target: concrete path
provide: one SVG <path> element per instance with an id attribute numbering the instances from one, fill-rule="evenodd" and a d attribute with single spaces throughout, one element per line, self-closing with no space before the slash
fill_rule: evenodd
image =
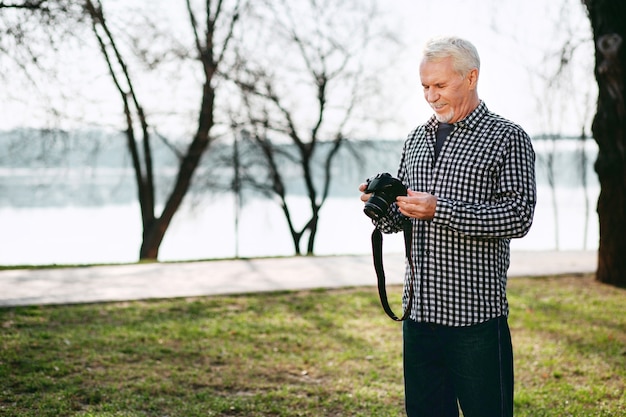
<path id="1" fill-rule="evenodd" d="M 9 306 L 82 303 L 213 295 L 288 290 L 376 285 L 376 277 L 370 254 L 354 256 L 300 257 L 218 261 L 140 264 L 127 265 L 46 269 L 0 271 L 0 306 Z M 593 251 L 544 252 L 513 252 L 508 276 L 537 276 L 561 274 L 595 272 L 597 253 Z M 402 254 L 387 254 L 384 259 L 386 276 L 389 284 L 400 284 L 403 278 L 404 262 Z"/>

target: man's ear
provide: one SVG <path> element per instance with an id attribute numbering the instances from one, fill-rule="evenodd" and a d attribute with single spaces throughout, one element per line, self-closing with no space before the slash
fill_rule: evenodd
<path id="1" fill-rule="evenodd" d="M 475 69 L 470 70 L 466 78 L 467 79 L 469 83 L 469 87 L 472 89 L 476 89 L 478 78 L 479 72 L 477 68 L 473 68 Z"/>

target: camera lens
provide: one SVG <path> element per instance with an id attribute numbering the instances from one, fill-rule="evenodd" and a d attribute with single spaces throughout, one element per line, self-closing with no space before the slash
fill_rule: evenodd
<path id="1" fill-rule="evenodd" d="M 373 194 L 365 204 L 364 209 L 365 214 L 372 219 L 377 220 L 385 215 L 387 211 L 389 206 L 388 202 L 384 199 L 375 194 Z"/>

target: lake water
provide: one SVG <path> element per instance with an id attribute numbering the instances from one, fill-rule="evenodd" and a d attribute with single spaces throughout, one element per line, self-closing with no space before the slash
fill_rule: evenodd
<path id="1" fill-rule="evenodd" d="M 46 172 L 11 168 L 0 170 L 0 189 L 22 195 L 19 205 L 16 198 L 5 198 L 0 206 L 0 265 L 41 264 L 77 264 L 86 263 L 133 262 L 137 260 L 140 244 L 141 230 L 138 204 L 133 201 L 91 204 L 78 203 L 45 205 L 46 196 L 67 192 L 68 182 L 84 180 L 83 176 L 69 175 L 64 183 L 42 189 L 38 186 Z M 249 197 L 240 211 L 238 233 L 235 228 L 235 204 L 232 195 L 219 194 L 206 198 L 188 199 L 175 217 L 161 247 L 159 259 L 163 261 L 224 258 L 290 255 L 294 253 L 290 235 L 281 211 L 275 201 Z M 575 141 L 536 141 L 537 163 L 538 203 L 533 227 L 527 236 L 512 242 L 513 250 L 563 250 L 598 249 L 598 223 L 595 207 L 599 191 L 597 179 L 591 168 L 597 150 L 594 141 L 587 141 L 583 149 L 589 159 L 586 164 L 588 186 L 583 187 L 575 161 L 583 148 Z M 358 173 L 341 179 L 342 192 L 331 196 L 322 210 L 315 250 L 316 255 L 361 254 L 370 253 L 371 222 L 363 213 L 357 186 L 363 176 Z M 392 253 L 404 250 L 401 235 L 385 237 L 385 248 Z M 308 204 L 303 196 L 290 197 L 294 213 L 306 213 Z M 99 184 L 103 175 L 112 175 L 110 167 L 104 172 L 92 174 L 93 184 Z M 29 195 L 44 194 L 35 204 L 28 206 L 24 201 Z M 383 170 L 373 166 L 367 168 L 371 174 Z M 554 188 L 549 184 L 551 165 Z"/>

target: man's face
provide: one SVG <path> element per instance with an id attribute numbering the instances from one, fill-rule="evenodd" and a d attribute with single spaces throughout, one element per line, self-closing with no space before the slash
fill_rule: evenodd
<path id="1" fill-rule="evenodd" d="M 444 59 L 435 61 L 422 61 L 420 68 L 420 76 L 425 98 L 435 113 L 436 117 L 440 122 L 447 123 L 454 123 L 466 117 L 475 107 L 476 92 L 477 70 L 473 70 L 465 76 L 461 76 L 454 68 L 452 58 L 450 57 Z"/>

